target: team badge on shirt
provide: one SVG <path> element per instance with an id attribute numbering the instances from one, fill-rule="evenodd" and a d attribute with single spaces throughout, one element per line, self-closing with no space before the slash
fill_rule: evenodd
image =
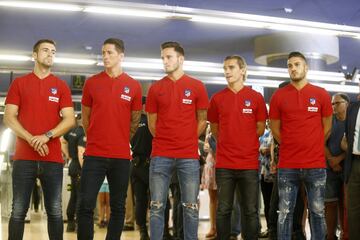
<path id="1" fill-rule="evenodd" d="M 316 103 L 316 99 L 314 98 L 310 98 L 309 101 L 311 105 L 315 105 Z"/>
<path id="2" fill-rule="evenodd" d="M 192 104 L 192 99 L 188 99 L 184 98 L 183 100 L 182 98 L 182 103 L 185 104 Z M 187 96 L 187 98 L 191 96 L 191 90 L 187 89 L 185 89 L 184 94 L 186 98 Z"/>
<path id="3" fill-rule="evenodd" d="M 316 104 L 316 99 L 314 98 L 310 98 L 309 101 L 310 105 L 313 105 L 308 107 L 308 112 L 318 112 L 318 107 L 313 106 Z"/>
<path id="4" fill-rule="evenodd" d="M 251 105 L 251 101 L 249 100 L 245 100 L 244 104 L 245 104 L 246 107 L 250 107 Z"/>
<path id="5" fill-rule="evenodd" d="M 129 94 L 130 90 L 130 88 L 126 86 L 124 88 L 124 92 L 127 94 Z"/>
<path id="6" fill-rule="evenodd" d="M 57 88 L 51 88 L 50 90 L 51 94 L 56 95 L 57 93 Z"/>

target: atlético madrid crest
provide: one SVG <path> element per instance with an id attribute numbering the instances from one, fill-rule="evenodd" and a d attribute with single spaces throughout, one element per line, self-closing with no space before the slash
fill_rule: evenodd
<path id="1" fill-rule="evenodd" d="M 129 94 L 130 90 L 130 88 L 126 86 L 124 88 L 124 92 L 127 94 Z"/>
<path id="2" fill-rule="evenodd" d="M 251 103 L 251 101 L 249 100 L 245 100 L 245 105 L 246 107 L 250 107 Z"/>
<path id="3" fill-rule="evenodd" d="M 316 99 L 314 98 L 310 98 L 309 101 L 311 105 L 315 105 L 316 103 Z"/>
<path id="4" fill-rule="evenodd" d="M 51 88 L 50 90 L 51 94 L 56 95 L 57 93 L 57 88 Z"/>
<path id="5" fill-rule="evenodd" d="M 191 93 L 191 90 L 187 89 L 184 91 L 184 93 L 186 97 L 190 97 Z"/>

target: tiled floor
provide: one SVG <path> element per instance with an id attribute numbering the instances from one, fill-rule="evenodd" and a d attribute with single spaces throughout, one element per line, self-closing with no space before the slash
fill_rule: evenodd
<path id="1" fill-rule="evenodd" d="M 31 222 L 26 224 L 25 227 L 24 240 L 48 240 L 47 231 L 47 225 L 46 216 L 41 213 L 31 213 Z M 8 236 L 7 230 L 8 226 L 8 219 L 3 218 L 0 223 L 2 231 L 0 236 L 0 240 L 6 240 Z M 201 221 L 199 227 L 199 239 L 205 239 L 205 235 L 208 231 L 209 223 L 208 221 Z M 122 235 L 122 240 L 135 240 L 139 239 L 138 231 L 124 231 Z M 99 239 L 100 240 L 105 239 L 106 229 L 101 229 L 95 226 L 95 233 L 94 238 L 95 240 Z M 76 240 L 76 233 L 66 233 L 64 230 L 64 240 Z M 64 229 L 66 229 L 66 222 L 64 225 Z"/>

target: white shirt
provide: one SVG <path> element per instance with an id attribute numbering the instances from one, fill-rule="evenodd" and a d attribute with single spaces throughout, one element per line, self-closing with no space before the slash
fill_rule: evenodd
<path id="1" fill-rule="evenodd" d="M 360 143 L 359 139 L 360 135 L 359 137 L 360 131 L 360 108 L 357 115 L 357 116 L 354 135 L 353 151 L 352 153 L 356 155 L 360 155 Z"/>

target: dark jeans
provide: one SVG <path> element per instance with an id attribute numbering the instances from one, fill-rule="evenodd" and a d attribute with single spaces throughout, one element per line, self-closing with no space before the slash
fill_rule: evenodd
<path id="1" fill-rule="evenodd" d="M 360 158 L 352 160 L 352 166 L 350 175 L 347 187 L 347 208 L 348 218 L 349 234 L 349 238 L 350 240 L 354 240 L 359 239 L 360 233 Z"/>
<path id="2" fill-rule="evenodd" d="M 24 221 L 29 207 L 31 194 L 33 190 L 36 178 L 40 179 L 44 197 L 44 202 L 48 220 L 48 235 L 50 240 L 63 240 L 63 222 L 61 201 L 62 195 L 63 164 L 59 163 L 48 162 L 27 160 L 17 160 L 13 162 L 12 182 L 13 180 L 13 200 L 12 211 L 9 224 L 9 240 L 19 240 L 23 239 L 24 227 Z"/>
<path id="3" fill-rule="evenodd" d="M 71 188 L 70 197 L 67 208 L 67 215 L 68 221 L 74 221 L 77 208 L 79 207 L 80 201 L 79 197 L 80 193 L 80 176 L 75 176 L 77 177 L 71 177 Z"/>
<path id="4" fill-rule="evenodd" d="M 131 177 L 131 181 L 135 197 L 135 209 L 136 207 L 135 213 L 136 221 L 137 225 L 142 226 L 146 226 L 146 218 L 149 202 L 149 166 L 144 164 L 142 164 L 138 166 L 134 166 L 134 164 L 132 164 Z"/>
<path id="5" fill-rule="evenodd" d="M 236 191 L 238 195 L 240 204 L 241 220 L 241 229 L 242 235 L 245 240 L 251 239 L 252 240 L 258 238 L 258 230 L 259 226 L 258 219 L 258 209 L 259 179 L 257 170 L 243 170 L 221 169 L 216 169 L 216 179 L 218 195 L 217 222 L 217 235 L 219 240 L 227 240 L 230 238 L 231 226 L 231 214 L 233 206 L 234 196 Z"/>
<path id="6" fill-rule="evenodd" d="M 278 180 L 276 177 L 274 180 L 269 209 L 269 219 L 268 223 L 269 237 L 270 240 L 277 240 L 277 227 L 278 217 L 279 203 Z M 300 187 L 298 192 L 293 215 L 293 226 L 292 239 L 297 240 L 304 240 L 306 239 L 303 232 L 302 227 L 302 221 L 304 210 L 304 203 L 301 192 L 301 188 Z"/>
<path id="7" fill-rule="evenodd" d="M 89 240 L 93 239 L 94 231 L 94 223 L 93 216 L 99 190 L 106 176 L 108 181 L 110 194 L 110 203 L 111 213 L 107 231 L 106 240 L 118 240 L 120 239 L 124 223 L 125 207 L 125 202 L 129 179 L 129 171 L 130 161 L 126 159 L 103 158 L 101 157 L 85 156 L 82 170 L 80 192 L 80 203 L 77 216 L 78 228 L 77 235 L 79 240 Z"/>
<path id="8" fill-rule="evenodd" d="M 261 175 L 261 190 L 263 198 L 264 208 L 265 217 L 267 225 L 267 229 L 269 229 L 269 214 L 270 204 L 272 192 L 273 186 L 273 182 L 266 182 L 263 175 Z"/>

